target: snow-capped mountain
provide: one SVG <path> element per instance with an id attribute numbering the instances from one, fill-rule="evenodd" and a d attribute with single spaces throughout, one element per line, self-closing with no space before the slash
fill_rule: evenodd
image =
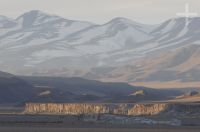
<path id="1" fill-rule="evenodd" d="M 89 61 L 93 60 L 92 66 L 104 64 L 103 59 L 109 59 L 109 54 L 120 51 L 129 49 L 130 47 L 134 47 L 134 45 L 144 41 L 152 39 L 152 36 L 149 34 L 153 27 L 151 26 L 140 24 L 124 18 L 118 18 L 114 19 L 107 23 L 102 25 L 98 25 L 87 22 L 83 22 L 77 21 L 67 20 L 57 16 L 52 15 L 48 15 L 40 11 L 31 11 L 26 13 L 14 20 L 12 20 L 5 18 L 5 21 L 8 21 L 7 24 L 12 23 L 14 25 L 9 27 L 5 26 L 1 27 L 0 40 L 1 44 L 0 45 L 1 51 L 0 49 L 1 62 L 7 66 L 14 65 L 14 67 L 32 67 L 39 66 L 45 63 L 54 63 L 54 59 L 55 60 L 61 59 L 61 63 L 65 63 L 64 66 L 66 66 L 67 62 L 71 62 L 71 66 L 82 65 L 88 66 Z M 16 61 L 12 64 L 11 60 Z"/>
<path id="2" fill-rule="evenodd" d="M 31 11 L 22 15 L 15 19 L 10 19 L 0 15 L 0 68 L 5 71 L 21 74 L 43 73 L 63 75 L 82 76 L 90 76 L 92 73 L 91 69 L 99 67 L 101 72 L 125 66 L 129 65 L 133 66 L 129 72 L 135 73 L 133 72 L 140 70 L 144 70 L 140 66 L 143 59 L 155 58 L 160 55 L 173 51 L 174 52 L 179 51 L 185 47 L 200 44 L 200 18 L 196 18 L 190 19 L 190 24 L 186 26 L 184 18 L 174 18 L 157 25 L 149 25 L 141 24 L 125 18 L 116 18 L 104 24 L 100 25 L 89 22 L 64 19 L 58 16 L 50 15 L 40 11 Z M 128 80 L 134 80 L 138 77 L 132 77 L 133 79 Z M 112 74 L 106 76 L 112 77 Z"/>
<path id="3" fill-rule="evenodd" d="M 188 26 L 186 26 L 185 22 L 185 18 L 178 18 L 180 19 L 175 18 L 177 19 L 172 19 L 167 21 L 163 23 L 150 33 L 155 36 L 154 39 L 154 41 L 158 42 L 161 45 L 169 46 L 176 45 L 176 47 L 179 43 L 179 46 L 183 46 L 188 44 L 189 43 L 197 43 L 195 42 L 199 41 L 200 29 L 200 18 L 194 18 L 190 19 L 190 22 Z"/>

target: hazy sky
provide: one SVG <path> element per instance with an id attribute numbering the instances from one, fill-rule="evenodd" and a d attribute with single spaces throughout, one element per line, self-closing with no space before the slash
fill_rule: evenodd
<path id="1" fill-rule="evenodd" d="M 197 12 L 200 16 L 200 0 L 0 0 L 0 15 L 9 16 L 7 17 L 15 18 L 25 12 L 32 10 L 40 10 L 50 14 L 55 14 L 63 17 L 68 19 L 81 20 L 91 21 L 97 23 L 104 23 L 115 17 L 125 17 L 137 21 L 151 24 L 158 23 L 165 20 L 169 18 L 176 17 L 176 12 L 183 12 L 184 10 L 185 3 L 189 4 L 191 12 Z"/>

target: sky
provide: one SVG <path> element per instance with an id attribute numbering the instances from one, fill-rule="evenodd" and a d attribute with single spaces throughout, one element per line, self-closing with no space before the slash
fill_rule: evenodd
<path id="1" fill-rule="evenodd" d="M 147 24 L 156 24 L 166 20 L 172 18 L 176 17 L 176 13 L 183 12 L 185 11 L 185 3 L 189 3 L 189 11 L 197 13 L 200 15 L 200 0 L 0 0 L 0 15 L 6 16 L 11 18 L 15 18 L 28 11 L 33 10 L 40 10 L 49 14 L 57 15 L 68 19 L 77 20 L 89 21 L 94 23 L 103 24 L 116 17 L 123 17 L 131 19 L 135 21 Z"/>

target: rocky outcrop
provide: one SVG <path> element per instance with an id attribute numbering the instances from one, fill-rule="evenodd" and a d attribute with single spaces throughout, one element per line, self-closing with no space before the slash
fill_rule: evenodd
<path id="1" fill-rule="evenodd" d="M 27 103 L 25 108 L 25 112 L 28 113 L 41 113 L 64 114 L 71 115 L 88 114 L 100 114 L 109 113 L 109 107 L 105 105 L 101 104 L 66 104 L 48 103 Z"/>
<path id="2" fill-rule="evenodd" d="M 52 114 L 71 115 L 92 114 L 104 114 L 123 115 L 140 116 L 144 115 L 148 116 L 149 115 L 165 114 L 172 115 L 184 115 L 188 113 L 189 115 L 199 113 L 200 111 L 200 104 L 171 104 L 165 103 L 145 104 L 103 104 L 99 103 L 95 104 L 90 103 L 92 104 L 86 103 L 88 104 L 78 103 L 71 104 L 51 103 L 27 103 L 25 107 L 25 113 L 30 114 Z"/>
<path id="3" fill-rule="evenodd" d="M 134 107 L 128 110 L 128 115 L 155 115 L 165 111 L 168 109 L 169 105 L 165 104 L 138 104 L 134 105 Z"/>
<path id="4" fill-rule="evenodd" d="M 126 115 L 152 115 L 157 114 L 163 111 L 167 108 L 167 105 L 165 104 L 146 104 L 148 105 L 140 104 L 80 104 L 82 103 L 67 104 L 47 103 L 27 103 L 25 109 L 25 113 L 34 114 L 62 114 L 71 115 L 90 114 L 107 114 Z"/>

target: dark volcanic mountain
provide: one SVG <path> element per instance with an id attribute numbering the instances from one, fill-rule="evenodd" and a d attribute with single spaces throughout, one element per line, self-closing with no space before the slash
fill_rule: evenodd
<path id="1" fill-rule="evenodd" d="M 21 77 L 17 77 L 8 73 L 0 72 L 0 104 L 11 103 L 16 103 L 21 104 L 25 102 L 84 102 L 102 102 L 106 103 L 107 102 L 111 103 L 118 102 L 132 102 L 151 101 L 155 101 L 167 99 L 172 99 L 172 98 L 183 94 L 183 92 L 176 90 L 159 90 L 142 87 L 137 87 L 129 85 L 125 83 L 107 83 L 79 78 L 50 77 L 31 77 L 25 76 Z"/>
<path id="2" fill-rule="evenodd" d="M 25 81 L 13 75 L 7 73 L 1 72 L 0 73 L 0 103 L 18 103 L 22 102 L 27 101 L 35 96 L 35 90 L 33 86 Z"/>
<path id="3" fill-rule="evenodd" d="M 93 80 L 89 80 L 80 78 L 75 78 L 55 77 L 30 77 L 24 76 L 26 77 L 20 77 L 36 87 L 39 91 L 37 98 L 35 98 L 35 101 L 40 101 L 48 102 L 46 101 L 55 102 L 107 102 L 111 103 L 120 102 L 134 102 L 158 100 L 171 99 L 176 96 L 179 95 L 183 94 L 183 92 L 178 90 L 161 90 L 142 87 L 132 86 L 128 84 L 124 83 L 116 82 L 111 83 L 101 82 Z M 147 93 L 141 96 L 134 96 L 133 93 L 134 93 L 141 90 Z"/>

